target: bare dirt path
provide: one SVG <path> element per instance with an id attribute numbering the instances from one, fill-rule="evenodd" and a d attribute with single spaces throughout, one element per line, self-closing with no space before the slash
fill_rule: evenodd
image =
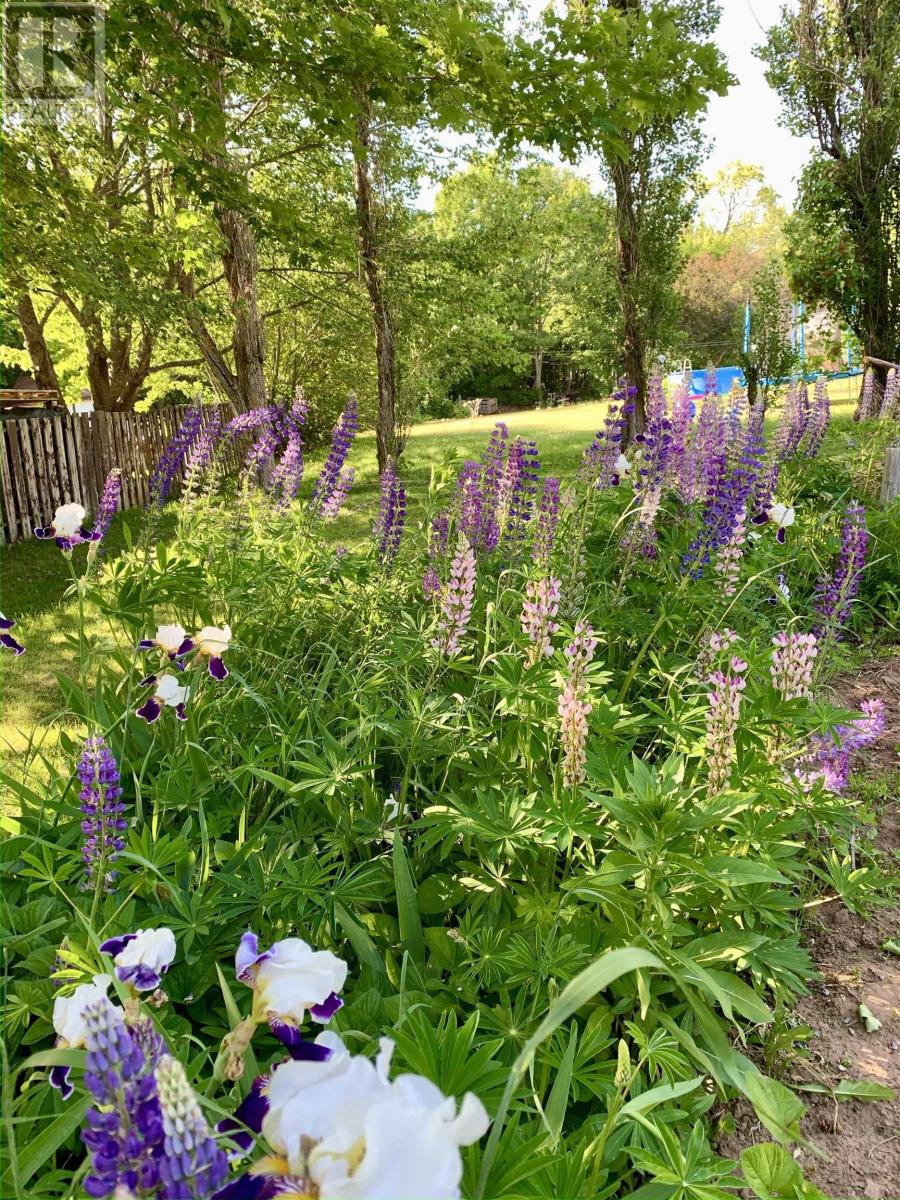
<path id="1" fill-rule="evenodd" d="M 804 1135 L 825 1157 L 802 1152 L 798 1156 L 807 1178 L 834 1200 L 900 1200 L 900 957 L 882 948 L 891 938 L 900 946 L 900 907 L 880 909 L 863 919 L 851 913 L 838 901 L 815 908 L 807 925 L 806 942 L 821 975 L 795 1009 L 796 1020 L 812 1029 L 807 1062 L 798 1062 L 793 1073 L 795 1083 L 823 1083 L 832 1087 L 842 1080 L 865 1080 L 895 1089 L 895 1100 L 874 1103 L 857 1101 L 834 1102 L 830 1096 L 802 1095 L 808 1109 L 802 1125 Z M 878 696 L 886 702 L 887 714 L 886 734 L 855 763 L 868 775 L 883 777 L 888 795 L 880 806 L 878 830 L 871 832 L 885 871 L 900 877 L 900 664 L 899 656 L 886 661 L 873 662 L 860 672 L 841 678 L 833 687 L 835 702 L 848 709 L 857 709 L 861 700 Z M 720 1151 L 737 1158 L 744 1146 L 769 1139 L 750 1108 L 741 1102 L 734 1107 L 735 1133 L 720 1141 Z M 868 1033 L 858 1012 L 863 1003 L 882 1026 Z"/>

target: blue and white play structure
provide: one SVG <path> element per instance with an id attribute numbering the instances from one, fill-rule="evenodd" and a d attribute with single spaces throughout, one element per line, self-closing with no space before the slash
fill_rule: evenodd
<path id="1" fill-rule="evenodd" d="M 804 301 L 792 301 L 790 340 L 799 360 L 800 370 L 796 375 L 772 381 L 778 384 L 801 378 L 808 382 L 814 381 L 819 373 L 806 373 L 806 310 Z M 666 381 L 671 386 L 677 386 L 689 377 L 691 396 L 699 397 L 706 394 L 708 374 L 707 370 L 694 370 L 686 359 L 681 370 L 668 375 Z M 735 384 L 740 388 L 746 387 L 746 380 L 742 368 L 735 366 L 715 367 L 716 390 L 719 395 L 729 394 Z M 853 343 L 849 330 L 844 333 L 847 355 L 847 365 L 844 371 L 827 373 L 831 379 L 848 378 L 862 374 L 863 368 L 859 361 L 854 362 Z M 751 343 L 752 310 L 749 298 L 745 304 L 743 330 L 743 353 L 748 354 Z"/>

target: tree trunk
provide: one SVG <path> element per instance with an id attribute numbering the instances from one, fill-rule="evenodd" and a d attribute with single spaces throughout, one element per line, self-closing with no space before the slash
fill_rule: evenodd
<path id="1" fill-rule="evenodd" d="M 629 161 L 616 159 L 609 164 L 616 200 L 615 222 L 616 226 L 617 275 L 622 311 L 623 330 L 622 367 L 627 386 L 637 389 L 633 398 L 634 408 L 630 418 L 627 442 L 644 430 L 647 387 L 645 360 L 646 349 L 641 315 L 637 295 L 640 267 L 639 231 L 634 201 L 634 187 Z"/>
<path id="2" fill-rule="evenodd" d="M 186 306 L 185 317 L 212 380 L 213 385 L 225 399 L 236 415 L 245 409 L 238 380 L 226 362 L 196 307 L 196 295 L 193 274 L 179 268 L 178 275 L 178 283 L 181 292 L 187 302 Z"/>
<path id="3" fill-rule="evenodd" d="M 629 144 L 627 157 L 610 158 L 607 164 L 613 182 L 616 205 L 615 214 L 617 261 L 617 277 L 621 301 L 623 326 L 622 369 L 628 386 L 635 388 L 634 405 L 625 440 L 626 444 L 643 431 L 645 423 L 647 384 L 645 360 L 646 350 L 643 325 L 638 298 L 640 263 L 640 233 L 635 201 L 635 184 L 632 158 L 633 146 Z M 624 13 L 640 10 L 642 0 L 610 0 L 611 6 Z"/>
<path id="4" fill-rule="evenodd" d="M 759 393 L 759 370 L 755 367 L 748 367 L 745 371 L 745 376 L 747 387 L 747 396 L 748 406 L 751 407 L 756 403 Z M 766 397 L 764 395 L 763 400 L 765 408 Z"/>
<path id="5" fill-rule="evenodd" d="M 383 471 L 389 458 L 396 458 L 398 454 L 396 353 L 390 304 L 385 292 L 380 261 L 377 225 L 377 201 L 373 195 L 369 173 L 369 165 L 372 140 L 370 106 L 367 101 L 357 120 L 357 144 L 354 148 L 354 175 L 359 251 L 371 308 L 375 337 L 378 392 L 378 408 L 376 426 L 376 443 L 379 474 Z"/>
<path id="6" fill-rule="evenodd" d="M 40 388 L 55 390 L 62 396 L 57 374 L 44 335 L 44 324 L 38 317 L 29 292 L 21 292 L 17 305 L 17 313 L 25 344 L 31 360 L 35 380 Z"/>
<path id="7" fill-rule="evenodd" d="M 111 326 L 108 341 L 105 337 L 101 316 L 89 301 L 84 301 L 80 310 L 71 299 L 65 297 L 66 305 L 80 323 L 84 335 L 87 353 L 87 375 L 95 410 L 111 412 L 131 411 L 149 374 L 154 340 L 149 331 L 143 328 L 136 359 L 132 361 L 132 329 L 114 322 Z"/>
<path id="8" fill-rule="evenodd" d="M 150 353 L 141 353 L 136 364 L 132 365 L 130 359 L 111 363 L 111 358 L 103 340 L 96 340 L 86 333 L 87 349 L 87 374 L 95 411 L 122 412 L 133 410 L 149 372 L 150 362 Z M 152 339 L 145 337 L 145 342 L 152 350 Z"/>
<path id="9" fill-rule="evenodd" d="M 535 347 L 533 356 L 534 362 L 534 388 L 540 399 L 543 389 L 543 365 L 544 351 L 542 346 L 539 345 Z"/>
<path id="10" fill-rule="evenodd" d="M 257 298 L 258 257 L 254 232 L 243 214 L 235 209 L 216 203 L 214 210 L 218 226 L 224 240 L 222 255 L 223 269 L 229 292 L 234 323 L 233 335 L 234 373 L 237 382 L 238 404 L 244 410 L 267 405 L 268 400 L 264 369 L 265 361 L 265 341 L 263 321 L 259 312 Z M 235 165 L 229 153 L 225 135 L 213 159 L 215 166 L 226 172 L 234 171 Z M 223 123 L 227 129 L 226 92 L 224 77 L 219 73 L 215 79 L 214 96 L 222 115 Z"/>
<path id="11" fill-rule="evenodd" d="M 257 285 L 258 263 L 255 235 L 242 213 L 228 209 L 219 209 L 217 215 L 219 228 L 225 240 L 222 258 L 224 272 L 229 291 L 234 322 L 233 340 L 236 378 L 242 407 L 246 409 L 265 406 L 267 402 L 267 390 L 264 371 L 265 359 L 264 329 L 257 302 Z"/>

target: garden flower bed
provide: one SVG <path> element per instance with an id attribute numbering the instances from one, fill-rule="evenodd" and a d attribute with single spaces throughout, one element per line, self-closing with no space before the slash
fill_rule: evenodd
<path id="1" fill-rule="evenodd" d="M 71 565 L 78 666 L 61 680 L 67 711 L 56 756 L 37 773 L 10 772 L 6 850 L 8 1058 L 4 1061 L 5 1195 L 87 1195 L 388 1197 L 627 1196 L 716 1200 L 747 1186 L 757 1195 L 817 1196 L 791 1152 L 810 1147 L 802 1097 L 779 1077 L 784 1018 L 816 974 L 800 931 L 826 896 L 863 915 L 891 892 L 874 847 L 858 836 L 870 812 L 848 785 L 855 754 L 882 743 L 890 696 L 870 695 L 846 709 L 829 699 L 828 680 L 860 634 L 882 637 L 897 621 L 898 508 L 874 510 L 851 489 L 885 437 L 880 419 L 832 430 L 826 388 L 792 387 L 777 415 L 708 394 L 695 414 L 685 392 L 668 401 L 656 383 L 640 443 L 626 446 L 627 402 L 609 408 L 600 430 L 558 475 L 542 470 L 540 444 L 497 422 L 476 458 L 433 468 L 427 491 L 405 480 L 402 461 L 383 472 L 371 537 L 335 543 L 334 522 L 355 496 L 356 406 L 348 402 L 311 493 L 303 489 L 303 403 L 265 408 L 225 423 L 214 409 L 191 414 L 155 473 L 155 509 L 118 559 L 102 556 L 113 498 L 98 517 L 62 512 L 42 549 Z M 735 1099 L 754 1117 L 760 1137 L 733 1162 L 718 1152 L 713 1118 Z M 217 471 L 217 457 L 237 434 L 250 436 L 245 472 L 236 486 Z M 29 619 L 18 612 L 8 638 L 7 672 L 28 661 Z M 157 538 L 162 505 L 175 522 L 171 537 Z M 185 462 L 187 484 L 173 501 L 169 483 Z"/>

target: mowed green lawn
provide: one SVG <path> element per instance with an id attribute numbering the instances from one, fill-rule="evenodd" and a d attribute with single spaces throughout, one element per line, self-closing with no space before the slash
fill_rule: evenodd
<path id="1" fill-rule="evenodd" d="M 1 610 L 18 622 L 15 632 L 28 651 L 18 659 L 5 652 L 0 658 L 2 709 L 0 716 L 0 752 L 15 759 L 34 739 L 51 758 L 56 744 L 58 726 L 53 720 L 61 702 L 55 674 L 77 670 L 75 649 L 66 639 L 77 635 L 77 609 L 73 600 L 64 597 L 71 580 L 68 564 L 53 543 L 30 541 L 3 549 Z M 409 499 L 409 521 L 418 521 L 433 468 L 454 467 L 479 456 L 495 423 L 495 416 L 423 423 L 412 428 L 401 468 Z M 575 472 L 583 449 L 603 423 L 608 403 L 598 402 L 537 411 L 529 410 L 502 415 L 511 435 L 536 439 L 543 472 L 567 478 Z M 378 505 L 379 486 L 373 436 L 360 435 L 350 454 L 357 478 L 345 511 L 334 524 L 326 527 L 333 541 L 350 545 L 368 537 Z M 140 511 L 130 511 L 117 517 L 106 543 L 106 556 L 113 557 L 123 549 L 122 524 L 127 523 L 135 536 L 143 519 Z M 852 394 L 843 380 L 831 386 L 834 415 L 850 415 L 855 404 L 858 381 L 851 380 Z M 299 503 L 305 500 L 322 459 L 310 459 Z M 108 636 L 101 622 L 89 613 L 87 633 L 92 642 Z M 74 552 L 76 570 L 83 569 L 84 547 Z M 161 537 L 171 536 L 172 520 L 162 525 Z"/>

